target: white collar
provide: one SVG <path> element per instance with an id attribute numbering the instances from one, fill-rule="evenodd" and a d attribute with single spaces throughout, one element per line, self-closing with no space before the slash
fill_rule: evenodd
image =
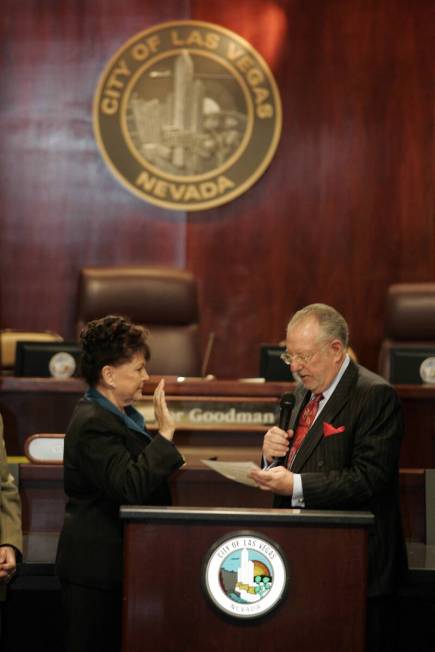
<path id="1" fill-rule="evenodd" d="M 323 396 L 322 400 L 321 400 L 319 405 L 324 406 L 329 399 L 332 395 L 350 363 L 350 358 L 347 353 L 337 374 L 333 380 L 329 387 L 322 392 Z M 314 397 L 312 393 L 311 398 Z"/>

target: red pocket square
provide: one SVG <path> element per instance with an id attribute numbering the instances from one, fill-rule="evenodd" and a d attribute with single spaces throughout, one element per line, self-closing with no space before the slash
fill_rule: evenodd
<path id="1" fill-rule="evenodd" d="M 333 425 L 326 422 L 324 422 L 323 425 L 323 435 L 326 437 L 344 432 L 345 430 L 345 426 L 334 427 Z"/>

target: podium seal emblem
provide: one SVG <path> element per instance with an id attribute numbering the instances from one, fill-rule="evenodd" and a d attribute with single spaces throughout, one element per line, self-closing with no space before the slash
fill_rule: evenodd
<path id="1" fill-rule="evenodd" d="M 190 20 L 184 20 L 159 24 L 132 37 L 114 54 L 101 75 L 94 98 L 93 121 L 96 140 L 105 161 L 117 179 L 136 196 L 164 208 L 193 211 L 219 206 L 239 196 L 254 184 L 269 165 L 279 142 L 282 120 L 281 103 L 276 83 L 266 62 L 250 44 L 232 31 L 214 24 Z"/>
<path id="2" fill-rule="evenodd" d="M 231 616 L 242 619 L 258 618 L 273 610 L 283 599 L 287 591 L 288 574 L 286 561 L 282 552 L 277 544 L 254 532 L 240 532 L 219 540 L 209 552 L 204 562 L 203 579 L 206 595 L 218 609 Z"/>

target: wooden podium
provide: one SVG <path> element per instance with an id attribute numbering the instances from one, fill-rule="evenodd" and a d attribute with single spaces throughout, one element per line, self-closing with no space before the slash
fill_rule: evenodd
<path id="1" fill-rule="evenodd" d="M 299 652 L 350 650 L 357 652 L 364 650 L 368 529 L 375 518 L 367 512 L 339 512 L 302 510 L 250 509 L 149 508 L 132 506 L 120 508 L 125 527 L 123 643 L 123 652 L 141 652 L 149 647 L 160 652 L 193 652 L 201 650 L 240 652 L 253 649 L 283 652 L 293 648 Z M 204 584 L 205 569 L 215 547 L 240 533 L 244 536 L 264 538 L 274 544 L 282 554 L 286 565 L 287 588 L 281 601 L 267 613 L 250 619 L 228 615 L 212 602 Z"/>

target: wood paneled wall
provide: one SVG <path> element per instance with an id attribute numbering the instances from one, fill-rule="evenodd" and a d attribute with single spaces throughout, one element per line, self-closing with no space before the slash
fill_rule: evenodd
<path id="1" fill-rule="evenodd" d="M 382 333 L 385 291 L 391 282 L 435 280 L 434 167 L 434 81 L 435 3 L 431 0 L 208 0 L 102 1 L 3 0 L 1 21 L 0 176 L 0 327 L 51 328 L 70 338 L 73 334 L 78 271 L 84 265 L 161 264 L 190 269 L 198 276 L 204 341 L 211 330 L 217 334 L 210 370 L 222 377 L 256 375 L 260 342 L 281 340 L 289 314 L 309 301 L 324 301 L 339 307 L 350 323 L 353 345 L 363 363 L 375 368 Z M 282 140 L 267 173 L 245 194 L 226 206 L 192 215 L 157 208 L 134 197 L 112 177 L 97 149 L 92 132 L 91 105 L 98 76 L 111 55 L 132 35 L 156 23 L 185 17 L 219 23 L 245 37 L 270 63 L 282 95 L 284 118 Z"/>

